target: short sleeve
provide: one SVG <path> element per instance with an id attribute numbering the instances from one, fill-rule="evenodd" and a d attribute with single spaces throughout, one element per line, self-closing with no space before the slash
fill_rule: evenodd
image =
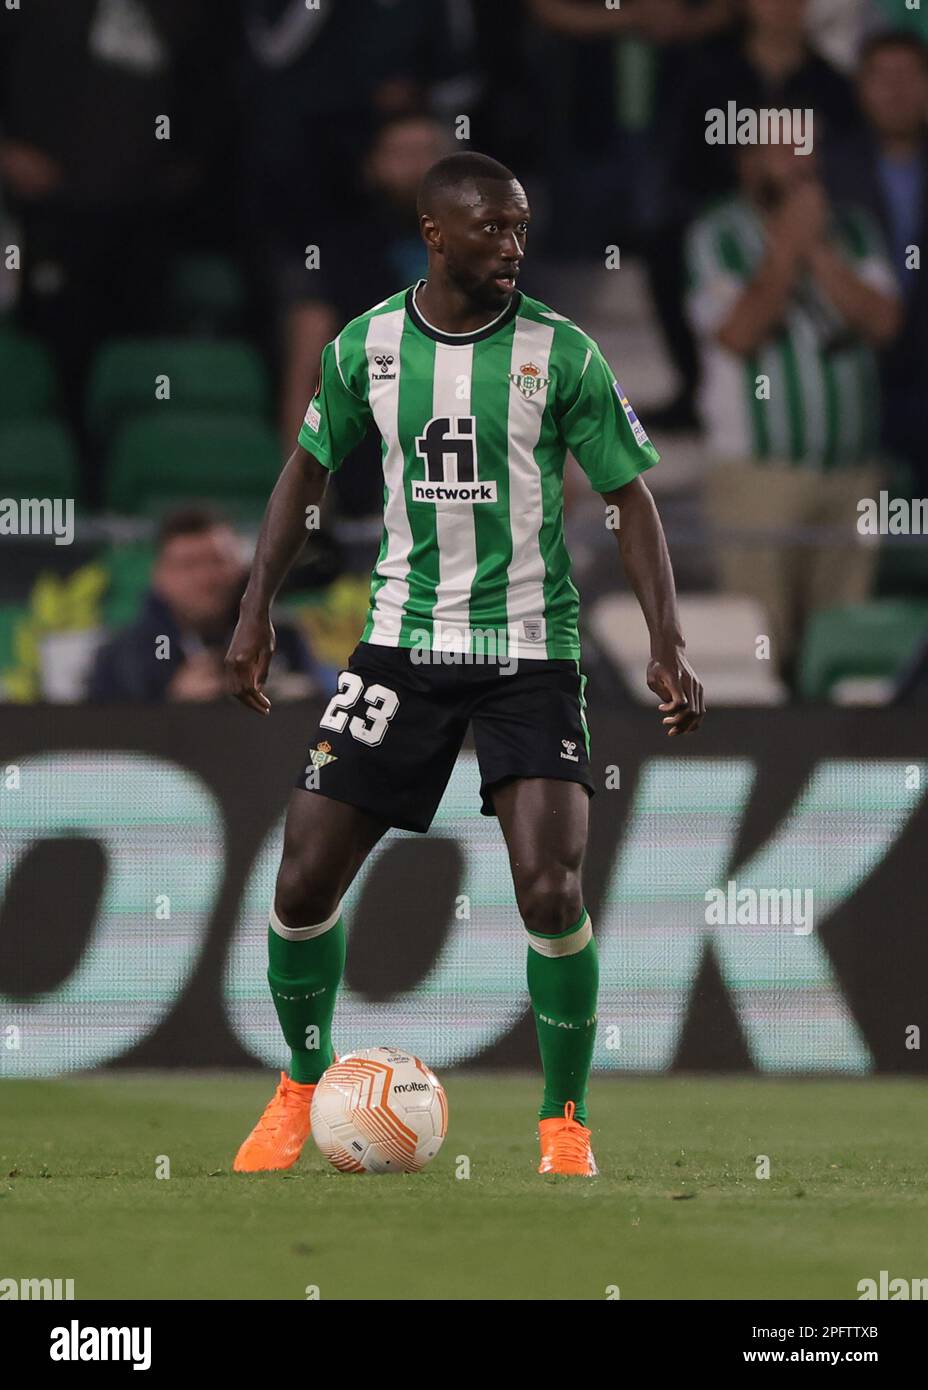
<path id="1" fill-rule="evenodd" d="M 326 345 L 322 355 L 319 381 L 298 435 L 298 443 L 330 471 L 337 470 L 347 455 L 364 437 L 372 419 L 369 403 L 355 394 L 345 383 L 339 364 L 336 340 Z"/>
<path id="2" fill-rule="evenodd" d="M 659 461 L 659 456 L 620 386 L 598 348 L 592 348 L 573 398 L 563 410 L 558 421 L 561 436 L 596 491 L 603 492 L 622 486 Z"/>

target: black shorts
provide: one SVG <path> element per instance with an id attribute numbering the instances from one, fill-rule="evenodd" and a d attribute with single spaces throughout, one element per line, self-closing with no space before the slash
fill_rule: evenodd
<path id="1" fill-rule="evenodd" d="M 576 661 L 565 659 L 523 659 L 509 675 L 498 664 L 415 664 L 409 650 L 360 642 L 339 675 L 338 693 L 331 698 L 309 746 L 296 786 L 354 805 L 392 826 L 422 833 L 429 830 L 471 722 L 481 778 L 481 812 L 494 816 L 491 790 L 506 780 L 524 777 L 577 781 L 592 795 L 584 690 L 586 681 Z"/>

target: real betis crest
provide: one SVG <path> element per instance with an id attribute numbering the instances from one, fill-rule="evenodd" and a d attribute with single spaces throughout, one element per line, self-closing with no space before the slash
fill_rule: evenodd
<path id="1" fill-rule="evenodd" d="M 539 367 L 531 361 L 522 365 L 518 372 L 509 373 L 509 379 L 526 398 L 530 398 L 549 384 L 550 378 L 541 375 Z"/>
<path id="2" fill-rule="evenodd" d="M 331 751 L 331 744 L 327 741 L 323 740 L 318 743 L 316 748 L 309 751 L 309 759 L 312 766 L 318 769 L 331 762 L 337 760 L 337 755 L 333 755 Z"/>

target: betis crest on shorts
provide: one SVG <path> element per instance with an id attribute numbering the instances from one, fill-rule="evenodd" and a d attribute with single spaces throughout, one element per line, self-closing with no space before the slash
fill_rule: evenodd
<path id="1" fill-rule="evenodd" d="M 333 755 L 331 751 L 332 746 L 328 741 L 324 740 L 318 743 L 316 748 L 309 751 L 309 758 L 310 762 L 314 768 L 319 769 L 327 764 L 337 760 L 337 755 Z"/>

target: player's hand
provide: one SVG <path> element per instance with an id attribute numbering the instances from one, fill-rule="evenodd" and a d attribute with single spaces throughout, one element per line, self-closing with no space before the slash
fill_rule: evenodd
<path id="1" fill-rule="evenodd" d="M 276 636 L 269 617 L 241 614 L 225 658 L 226 688 L 229 694 L 248 707 L 262 714 L 269 714 L 272 705 L 261 689 L 267 677 L 270 661 L 276 645 Z"/>
<path id="2" fill-rule="evenodd" d="M 652 656 L 647 669 L 647 683 L 649 688 L 663 700 L 658 709 L 664 714 L 663 725 L 668 726 L 668 736 L 694 732 L 699 726 L 705 713 L 705 703 L 702 683 L 687 660 L 683 648 L 675 648 L 670 653 Z"/>

